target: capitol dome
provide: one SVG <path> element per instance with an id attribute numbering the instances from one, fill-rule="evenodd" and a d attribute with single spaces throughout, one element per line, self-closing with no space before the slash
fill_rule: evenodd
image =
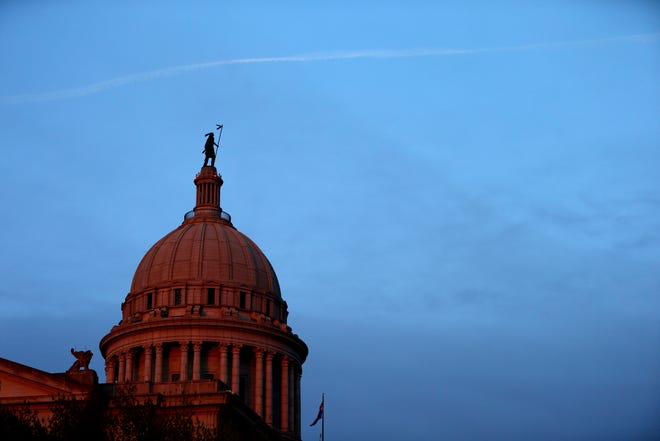
<path id="1" fill-rule="evenodd" d="M 286 306 L 282 299 L 279 284 L 274 269 L 264 254 L 254 242 L 232 225 L 230 216 L 220 208 L 220 189 L 224 181 L 214 167 L 203 167 L 195 179 L 197 190 L 197 204 L 193 210 L 185 214 L 183 223 L 152 246 L 138 265 L 123 309 L 125 320 L 137 320 L 157 306 L 171 307 L 183 305 L 205 309 L 206 316 L 219 312 L 213 308 L 222 305 L 222 297 L 233 297 L 237 293 L 244 300 L 238 299 L 238 306 L 246 303 L 249 296 L 251 309 L 266 313 L 270 318 L 282 322 L 286 322 Z"/>
<path id="2" fill-rule="evenodd" d="M 184 215 L 183 223 L 154 244 L 147 252 L 136 269 L 129 292 L 121 306 L 122 318 L 99 343 L 106 365 L 106 382 L 120 384 L 135 384 L 149 392 L 169 395 L 232 394 L 249 406 L 264 422 L 292 439 L 300 439 L 300 375 L 309 350 L 288 324 L 288 307 L 281 294 L 276 274 L 265 255 L 253 241 L 234 227 L 230 216 L 220 208 L 220 191 L 223 181 L 214 166 L 203 166 L 194 181 L 197 189 L 195 208 Z"/>

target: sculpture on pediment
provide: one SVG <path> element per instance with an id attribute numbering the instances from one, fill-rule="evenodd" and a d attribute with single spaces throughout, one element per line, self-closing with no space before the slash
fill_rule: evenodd
<path id="1" fill-rule="evenodd" d="M 89 370 L 89 364 L 93 355 L 92 350 L 80 351 L 75 351 L 74 348 L 71 348 L 70 352 L 76 359 L 76 360 L 67 372 L 71 373 L 72 372 L 77 372 L 80 370 Z"/>

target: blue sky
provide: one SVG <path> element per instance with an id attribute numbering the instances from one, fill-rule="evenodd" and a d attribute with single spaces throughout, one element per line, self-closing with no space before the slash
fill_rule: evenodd
<path id="1" fill-rule="evenodd" d="M 193 177 L 201 165 L 204 136 L 218 122 L 225 123 L 219 165 L 224 178 L 221 206 L 233 216 L 234 225 L 258 243 L 277 271 L 294 329 L 311 347 L 303 378 L 303 421 L 313 421 L 322 391 L 327 393 L 327 439 L 578 440 L 651 440 L 660 435 L 660 245 L 660 7 L 651 1 L 459 2 L 335 2 L 321 6 L 300 2 L 255 3 L 93 2 L 7 2 L 0 5 L 0 204 L 5 210 L 0 231 L 2 279 L 0 290 L 0 356 L 54 372 L 69 368 L 71 345 L 96 351 L 92 366 L 103 373 L 97 342 L 120 319 L 119 309 L 139 260 L 153 243 L 180 224 L 183 214 L 194 205 Z M 303 439 L 316 440 L 318 427 L 304 428 Z"/>

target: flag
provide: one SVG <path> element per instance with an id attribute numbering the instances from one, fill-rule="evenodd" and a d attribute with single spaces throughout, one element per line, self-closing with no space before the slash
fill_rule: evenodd
<path id="1" fill-rule="evenodd" d="M 310 427 L 315 425 L 318 421 L 324 417 L 324 403 L 322 400 L 322 404 L 321 402 L 318 413 L 316 418 L 312 424 L 311 423 Z"/>

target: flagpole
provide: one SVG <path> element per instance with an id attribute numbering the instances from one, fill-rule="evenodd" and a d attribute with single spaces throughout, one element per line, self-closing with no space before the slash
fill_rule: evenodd
<path id="1" fill-rule="evenodd" d="M 322 424 L 322 428 L 320 438 L 321 441 L 324 441 L 324 436 L 325 416 L 324 405 L 325 397 L 325 393 L 322 393 L 322 401 L 319 407 L 318 413 L 317 416 L 310 426 L 310 427 L 316 425 L 320 418 Z"/>

